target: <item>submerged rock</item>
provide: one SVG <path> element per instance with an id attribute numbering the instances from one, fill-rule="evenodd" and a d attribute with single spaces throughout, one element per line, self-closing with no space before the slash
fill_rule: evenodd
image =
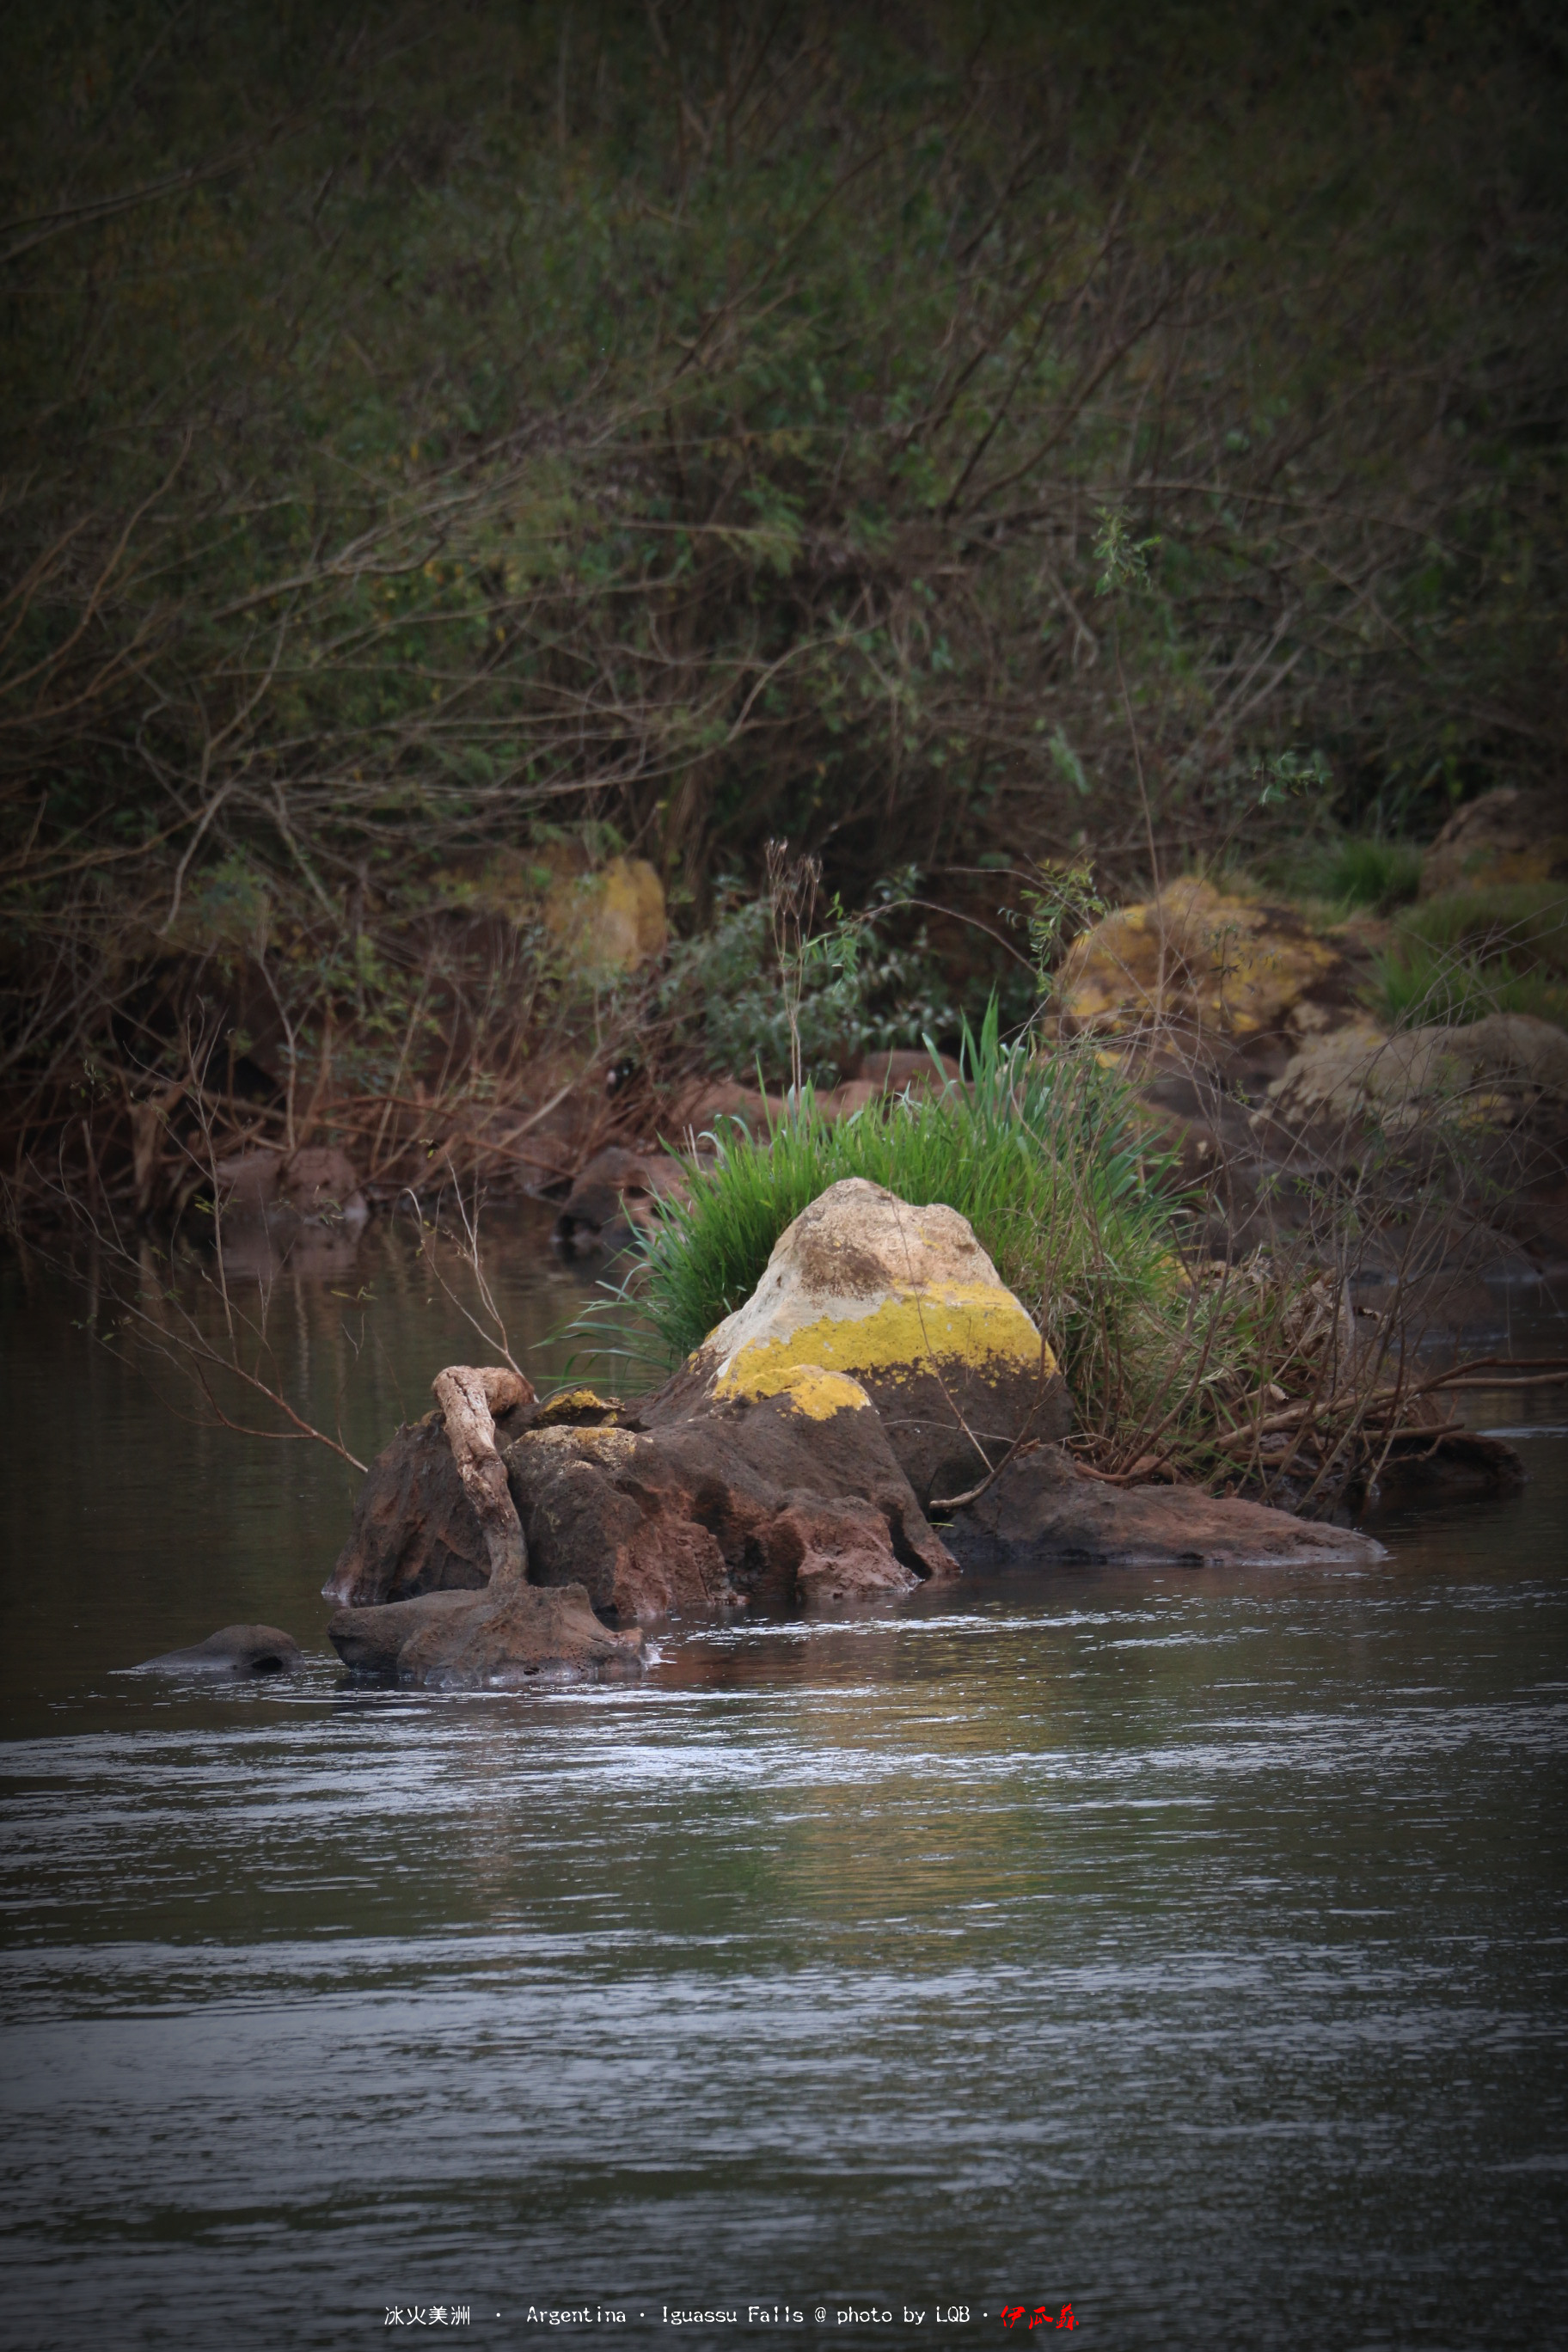
<path id="1" fill-rule="evenodd" d="M 752 1299 L 712 1331 L 665 1394 L 678 1402 L 697 1393 L 716 1403 L 762 1401 L 788 1388 L 807 1368 L 847 1376 L 863 1389 L 921 1507 L 968 1489 L 1015 1441 L 1062 1435 L 1070 1423 L 1070 1402 L 1053 1354 L 1017 1299 L 1004 1286 L 964 1217 L 944 1204 L 912 1207 L 879 1186 L 856 1177 L 831 1185 L 783 1233 Z M 660 1415 L 658 1400 L 646 1417 L 652 1425 Z"/>
<path id="2" fill-rule="evenodd" d="M 984 1493 L 955 1514 L 941 1531 L 963 1567 L 987 1568 L 1032 1564 L 1142 1566 L 1363 1564 L 1383 1557 L 1382 1546 L 1353 1531 L 1235 1498 L 1214 1498 L 1194 1489 L 1165 1486 L 1118 1486 L 1082 1473 L 1061 1448 L 1044 1444 L 1009 1462 Z"/>
<path id="3" fill-rule="evenodd" d="M 241 1678 L 263 1677 L 294 1672 L 302 1663 L 302 1654 L 291 1636 L 277 1628 L 260 1624 L 237 1624 L 221 1629 L 201 1643 L 143 1661 L 142 1670 Z"/>
<path id="4" fill-rule="evenodd" d="M 600 1623 L 581 1584 L 542 1589 L 511 1579 L 482 1592 L 437 1592 L 378 1607 L 341 1610 L 330 1620 L 328 1633 L 346 1666 L 369 1677 L 422 1687 L 515 1689 L 543 1680 L 635 1678 L 642 1670 L 641 1632 L 612 1630 Z"/>

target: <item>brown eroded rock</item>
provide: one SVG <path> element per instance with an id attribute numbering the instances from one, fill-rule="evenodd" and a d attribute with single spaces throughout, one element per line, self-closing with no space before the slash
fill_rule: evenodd
<path id="1" fill-rule="evenodd" d="M 1043 1445 L 1014 1458 L 982 1496 L 958 1511 L 942 1531 L 964 1568 L 1041 1565 L 1178 1566 L 1365 1563 L 1383 1556 L 1381 1547 L 1362 1534 L 1237 1499 L 1211 1497 L 1195 1489 L 1163 1486 L 1119 1487 L 1086 1475 L 1059 1447 Z"/>
<path id="2" fill-rule="evenodd" d="M 1008 1445 L 1024 1436 L 1058 1437 L 1070 1423 L 1070 1403 L 1054 1358 L 1018 1300 L 1004 1286 L 965 1219 L 944 1203 L 914 1208 L 875 1184 L 853 1177 L 828 1187 L 783 1234 L 752 1298 L 711 1332 L 671 1385 L 673 1395 L 708 1394 L 717 1402 L 766 1399 L 808 1366 L 847 1376 L 865 1390 L 921 1505 L 968 1489 Z"/>
<path id="3" fill-rule="evenodd" d="M 567 1257 L 582 1257 L 623 1248 L 632 1242 L 634 1228 L 647 1229 L 654 1221 L 658 1200 L 686 1192 L 686 1174 L 673 1156 L 658 1151 L 637 1152 L 613 1144 L 594 1154 L 578 1173 L 558 1213 L 552 1235 L 552 1245 Z"/>
<path id="4" fill-rule="evenodd" d="M 642 1671 L 642 1634 L 637 1631 L 613 1631 L 599 1622 L 581 1585 L 567 1585 L 545 1590 L 514 1580 L 497 1591 L 435 1593 L 375 1608 L 341 1610 L 329 1621 L 329 1634 L 345 1664 L 358 1674 L 422 1687 L 515 1689 L 542 1680 L 627 1678 Z"/>
<path id="5" fill-rule="evenodd" d="M 363 1223 L 369 1213 L 353 1164 L 343 1151 L 335 1147 L 314 1147 L 297 1150 L 283 1164 L 279 1180 L 283 1200 L 302 1218 L 312 1221 Z"/>
<path id="6" fill-rule="evenodd" d="M 220 1213 L 240 1217 L 263 1215 L 277 1201 L 285 1157 L 281 1151 L 256 1148 L 216 1161 L 213 1170 L 216 1189 L 216 1203 Z"/>
<path id="7" fill-rule="evenodd" d="M 621 1623 L 753 1601 L 778 1608 L 901 1592 L 923 1577 L 952 1573 L 952 1557 L 932 1535 L 864 1391 L 853 1380 L 805 1368 L 763 1398 L 715 1401 L 699 1386 L 678 1379 L 643 1411 L 640 1427 L 556 1427 L 526 1432 L 507 1448 L 506 1464 L 528 1545 L 530 1572 L 540 1584 L 582 1582 L 599 1613 Z"/>
<path id="8" fill-rule="evenodd" d="M 440 1404 L 443 1431 L 486 1549 L 489 1581 L 479 1592 L 439 1591 L 370 1608 L 339 1610 L 328 1625 L 330 1637 L 350 1668 L 411 1685 L 451 1688 L 516 1688 L 545 1675 L 552 1676 L 637 1673 L 640 1668 L 641 1635 L 609 1632 L 599 1623 L 580 1584 L 545 1592 L 525 1581 L 527 1556 L 518 1514 L 496 1445 L 492 1410 L 516 1411 L 534 1399 L 531 1385 L 510 1368 L 447 1367 L 433 1384 Z"/>

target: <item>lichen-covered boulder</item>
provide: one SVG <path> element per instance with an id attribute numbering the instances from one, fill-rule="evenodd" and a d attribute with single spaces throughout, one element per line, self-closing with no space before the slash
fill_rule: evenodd
<path id="1" fill-rule="evenodd" d="M 797 1370 L 764 1396 L 716 1399 L 693 1383 L 672 1383 L 631 1425 L 560 1426 L 527 1431 L 506 1449 L 506 1466 L 527 1543 L 530 1576 L 540 1584 L 581 1583 L 600 1616 L 620 1624 L 749 1604 L 784 1609 L 900 1594 L 926 1577 L 952 1574 L 954 1562 L 932 1534 L 863 1388 L 845 1376 L 812 1367 Z"/>
<path id="2" fill-rule="evenodd" d="M 647 860 L 616 856 L 593 872 L 562 877 L 552 887 L 543 906 L 545 925 L 582 976 L 607 978 L 620 975 L 663 953 L 667 940 L 666 902 L 658 873 Z"/>
<path id="3" fill-rule="evenodd" d="M 786 1390 L 811 1370 L 847 1377 L 865 1390 L 921 1507 L 965 1490 L 1017 1439 L 1060 1436 L 1070 1423 L 1070 1403 L 1053 1354 L 1018 1300 L 1004 1286 L 964 1217 L 944 1204 L 912 1207 L 880 1187 L 858 1178 L 834 1183 L 785 1229 L 751 1299 L 712 1331 L 667 1392 L 677 1405 L 695 1391 L 717 1402 L 762 1401 Z M 645 1417 L 655 1426 L 661 1408 L 657 1402 Z"/>
<path id="4" fill-rule="evenodd" d="M 1068 1028 L 1119 1034 L 1159 1024 L 1237 1039 L 1276 1026 L 1302 1003 L 1337 1004 L 1350 994 L 1351 977 L 1342 947 L 1310 931 L 1298 912 L 1220 893 L 1205 880 L 1185 877 L 1171 884 L 1152 900 L 1116 909 L 1079 937 L 1068 953 L 1058 982 L 1058 1002 Z"/>
<path id="5" fill-rule="evenodd" d="M 1536 1098 L 1568 1099 L 1568 1034 L 1551 1023 L 1522 1014 L 1493 1014 L 1468 1025 L 1426 1024 L 1392 1033 L 1364 1018 L 1328 1035 L 1308 1040 L 1268 1090 L 1272 1115 L 1287 1118 L 1346 1120 L 1367 1115 L 1396 1133 L 1446 1114 L 1461 1116 L 1470 1126 L 1510 1126 Z"/>

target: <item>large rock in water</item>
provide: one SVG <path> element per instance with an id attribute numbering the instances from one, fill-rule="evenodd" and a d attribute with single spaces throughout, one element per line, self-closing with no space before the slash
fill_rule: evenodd
<path id="1" fill-rule="evenodd" d="M 527 1543 L 531 1576 L 541 1584 L 581 1583 L 600 1614 L 618 1624 L 756 1601 L 773 1608 L 826 1606 L 902 1593 L 923 1578 L 953 1573 L 952 1558 L 931 1530 L 864 1389 L 840 1372 L 795 1366 L 763 1395 L 715 1397 L 682 1375 L 646 1408 L 640 1424 L 536 1429 L 513 1441 L 504 1456 Z"/>
<path id="2" fill-rule="evenodd" d="M 541 1677 L 635 1675 L 641 1667 L 641 1635 L 610 1631 L 599 1623 L 580 1585 L 547 1593 L 526 1582 L 527 1547 L 496 1441 L 496 1416 L 534 1405 L 532 1386 L 513 1368 L 448 1366 L 434 1381 L 445 1438 L 481 1538 L 489 1575 L 482 1591 L 430 1591 L 410 1599 L 339 1611 L 329 1623 L 329 1636 L 351 1669 L 426 1687 L 517 1688 Z"/>
<path id="3" fill-rule="evenodd" d="M 846 1179 L 827 1188 L 782 1234 L 752 1298 L 713 1330 L 666 1392 L 667 1409 L 682 1409 L 692 1395 L 754 1403 L 788 1390 L 805 1368 L 846 1376 L 865 1391 L 921 1507 L 968 1490 L 1018 1439 L 1059 1437 L 1070 1424 L 1070 1402 L 1053 1354 L 1019 1302 L 1003 1285 L 964 1217 L 942 1203 L 915 1208 L 863 1179 Z M 644 1418 L 657 1426 L 662 1408 L 658 1399 Z"/>
<path id="4" fill-rule="evenodd" d="M 437 1591 L 481 1591 L 489 1582 L 489 1570 L 484 1536 L 462 1480 L 439 1409 L 402 1428 L 372 1464 L 355 1503 L 349 1537 L 323 1589 L 323 1597 L 341 1606 L 363 1607 L 398 1601 Z M 524 1423 L 528 1402 L 521 1401 L 496 1414 L 497 1442 L 505 1444 Z"/>
<path id="5" fill-rule="evenodd" d="M 982 1569 L 1021 1565 L 1210 1566 L 1361 1565 L 1384 1557 L 1382 1546 L 1353 1531 L 1235 1498 L 1215 1498 L 1194 1489 L 1164 1486 L 1120 1486 L 1084 1474 L 1060 1447 L 1044 1445 L 1014 1457 L 984 1492 L 956 1513 L 942 1531 L 963 1567 Z"/>

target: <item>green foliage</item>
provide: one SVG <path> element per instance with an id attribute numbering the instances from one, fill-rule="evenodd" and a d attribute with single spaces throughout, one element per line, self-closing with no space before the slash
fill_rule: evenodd
<path id="1" fill-rule="evenodd" d="M 1299 898 L 1313 900 L 1345 913 L 1361 908 L 1385 913 L 1414 899 L 1419 885 L 1422 854 L 1414 845 L 1373 837 L 1347 837 L 1298 844 L 1262 866 L 1266 880 Z"/>
<path id="2" fill-rule="evenodd" d="M 1453 890 L 1405 908 L 1393 948 L 1374 959 L 1373 1007 L 1392 1024 L 1466 1024 L 1495 1012 L 1524 1013 L 1568 1026 L 1568 893 L 1550 884 Z"/>
<path id="3" fill-rule="evenodd" d="M 1564 599 L 1563 66 L 1518 15 L 1478 3 L 1133 11 L 1099 0 L 1044 10 L 924 0 L 900 10 L 661 9 L 376 1 L 350 16 L 292 0 L 128 0 L 112 9 L 12 8 L 0 36 L 0 482 L 7 524 L 0 552 L 0 1024 L 29 1090 L 55 1055 L 100 1050 L 124 1004 L 147 1000 L 175 887 L 240 862 L 268 899 L 275 940 L 322 923 L 360 937 L 350 901 L 403 911 L 432 868 L 464 846 L 524 843 L 536 822 L 605 824 L 701 905 L 717 872 L 758 874 L 767 838 L 818 855 L 850 907 L 896 863 L 939 874 L 1129 841 L 1132 737 L 1102 656 L 1113 626 L 1158 837 L 1263 846 L 1298 743 L 1346 824 L 1427 825 L 1458 793 L 1553 760 Z"/>
<path id="4" fill-rule="evenodd" d="M 1519 970 L 1506 955 L 1486 959 L 1433 949 L 1417 939 L 1374 958 L 1373 1008 L 1393 1025 L 1465 1024 L 1495 1013 L 1523 1013 L 1568 1027 L 1568 986 L 1537 970 Z"/>
<path id="5" fill-rule="evenodd" d="M 895 885 L 878 891 L 867 915 L 851 919 L 839 909 L 828 929 L 802 943 L 797 1021 L 805 1075 L 816 1087 L 831 1087 L 869 1050 L 918 1046 L 923 1034 L 949 1032 L 957 1017 L 931 968 L 923 930 L 906 946 L 889 941 L 880 911 L 897 893 Z M 675 948 L 658 992 L 658 1008 L 714 1069 L 734 1073 L 760 1071 L 766 1084 L 788 1084 L 792 1066 L 790 1025 L 780 959 L 766 900 L 742 898 L 738 882 L 724 888 L 711 929 Z"/>
<path id="6" fill-rule="evenodd" d="M 963 1032 L 964 1085 L 905 1097 L 839 1122 L 824 1119 L 811 1096 L 765 1138 L 725 1121 L 712 1166 L 687 1161 L 688 1197 L 666 1201 L 637 1268 L 613 1304 L 647 1319 L 669 1362 L 679 1360 L 752 1293 L 784 1228 L 833 1181 L 863 1176 L 916 1207 L 941 1201 L 965 1215 L 997 1269 L 1046 1332 L 1073 1394 L 1079 1429 L 1114 1446 L 1151 1433 L 1199 1465 L 1227 1401 L 1258 1386 L 1265 1356 L 1272 1378 L 1289 1370 L 1291 1349 L 1278 1335 L 1280 1292 L 1260 1308 L 1258 1286 L 1194 1279 L 1181 1262 L 1186 1210 L 1166 1182 L 1170 1166 L 1142 1136 L 1131 1091 L 1088 1050 L 1041 1055 L 1002 1045 L 994 1005 L 978 1037 Z M 591 1316 L 585 1327 L 602 1345 L 603 1330 Z"/>
<path id="7" fill-rule="evenodd" d="M 1467 950 L 1481 956 L 1502 953 L 1527 964 L 1539 964 L 1560 975 L 1568 975 L 1568 894 L 1561 884 L 1484 886 L 1439 894 L 1409 909 L 1400 920 L 1401 935 L 1435 953 Z"/>
<path id="8" fill-rule="evenodd" d="M 693 1169 L 688 1199 L 664 1204 L 663 1222 L 647 1253 L 647 1311 L 674 1359 L 684 1354 L 754 1289 L 780 1233 L 826 1186 L 845 1176 L 865 1176 L 916 1206 L 941 1200 L 963 1212 L 1010 1284 L 1038 1306 L 1071 1270 L 1091 1228 L 1102 1234 L 1120 1275 L 1116 1286 L 1125 1302 L 1147 1301 L 1167 1276 L 1177 1213 L 1148 1182 L 1152 1170 L 1130 1122 L 1127 1092 L 1090 1055 L 1068 1055 L 1042 1061 L 1002 1045 L 994 1007 L 977 1040 L 966 1028 L 961 1055 L 970 1085 L 907 1093 L 884 1115 L 875 1108 L 841 1122 L 826 1119 L 810 1098 L 766 1136 L 750 1137 L 737 1122 L 726 1123 L 713 1170 Z"/>

